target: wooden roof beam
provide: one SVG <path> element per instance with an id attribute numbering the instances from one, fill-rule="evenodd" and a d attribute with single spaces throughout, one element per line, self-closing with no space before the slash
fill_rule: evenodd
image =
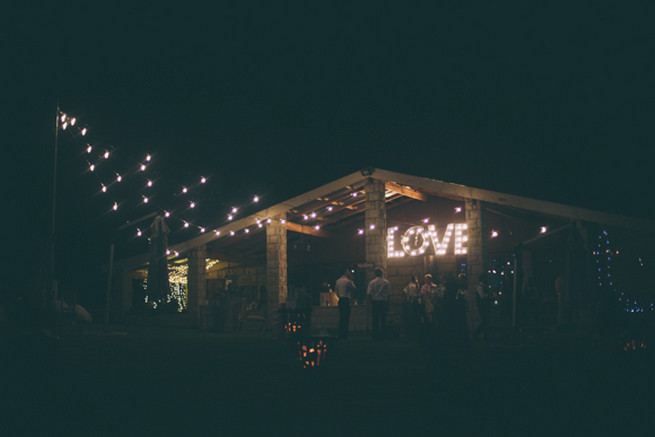
<path id="1" fill-rule="evenodd" d="M 324 238 L 329 237 L 329 233 L 322 230 L 316 230 L 314 227 L 310 226 L 301 225 L 296 223 L 287 221 L 286 226 L 287 230 L 290 231 Z"/>
<path id="2" fill-rule="evenodd" d="M 385 184 L 386 189 L 395 193 L 418 200 L 423 201 L 427 201 L 429 197 L 425 194 L 409 187 L 405 186 L 392 182 L 387 181 Z"/>

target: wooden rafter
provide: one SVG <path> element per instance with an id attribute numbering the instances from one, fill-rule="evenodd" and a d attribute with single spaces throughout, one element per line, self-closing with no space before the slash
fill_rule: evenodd
<path id="1" fill-rule="evenodd" d="M 321 229 L 317 230 L 314 227 L 310 226 L 301 225 L 296 223 L 287 221 L 286 226 L 287 230 L 289 231 L 320 237 L 329 237 L 329 234 Z"/>
<path id="2" fill-rule="evenodd" d="M 386 182 L 384 187 L 388 190 L 402 195 L 408 197 L 418 200 L 423 201 L 428 201 L 428 196 L 423 193 L 411 188 L 408 186 L 401 185 L 394 182 Z"/>

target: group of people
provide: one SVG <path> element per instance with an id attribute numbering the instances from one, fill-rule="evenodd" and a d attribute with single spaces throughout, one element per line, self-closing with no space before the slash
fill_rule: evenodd
<path id="1" fill-rule="evenodd" d="M 430 337 L 436 334 L 441 340 L 458 343 L 478 338 L 486 333 L 489 301 L 492 295 L 482 274 L 475 290 L 469 290 L 465 276 L 461 274 L 456 278 L 451 275 L 442 275 L 439 282 L 433 282 L 431 274 L 426 274 L 422 286 L 416 276 L 411 276 L 409 282 L 403 289 L 405 321 L 409 334 L 417 336 Z M 386 321 L 389 304 L 390 284 L 384 277 L 383 269 L 376 268 L 374 278 L 367 285 L 367 296 L 371 302 L 372 322 L 372 335 L 375 339 L 386 337 Z M 339 338 L 348 338 L 351 301 L 357 288 L 352 278 L 352 272 L 346 268 L 335 284 L 335 291 L 339 299 L 338 304 L 340 316 L 339 321 Z"/>
<path id="2" fill-rule="evenodd" d="M 388 280 L 383 277 L 383 270 L 377 267 L 374 272 L 375 276 L 368 284 L 367 289 L 367 296 L 371 303 L 372 319 L 372 335 L 374 339 L 378 339 L 383 338 L 386 334 L 386 322 L 388 307 L 388 300 L 390 292 L 390 284 Z M 338 304 L 340 316 L 339 321 L 339 338 L 343 339 L 348 338 L 350 314 L 350 304 L 357 287 L 352 279 L 352 273 L 349 269 L 345 269 L 342 276 L 335 282 L 335 291 L 339 299 Z"/>

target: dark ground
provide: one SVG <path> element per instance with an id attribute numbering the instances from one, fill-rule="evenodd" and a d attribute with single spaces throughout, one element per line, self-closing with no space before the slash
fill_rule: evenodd
<path id="1" fill-rule="evenodd" d="M 37 333 L 20 334 L 2 327 L 2 414 L 0 435 L 363 435 L 592 435 L 627 435 L 652 429 L 653 388 L 652 361 L 649 353 L 625 353 L 603 354 L 583 346 L 544 344 L 528 346 L 477 343 L 465 349 L 449 352 L 405 339 L 377 342 L 362 334 L 330 344 L 328 360 L 316 369 L 302 370 L 289 343 L 270 334 L 213 334 L 192 330 L 113 326 L 108 336 L 100 327 L 82 328 L 62 334 L 59 341 Z"/>

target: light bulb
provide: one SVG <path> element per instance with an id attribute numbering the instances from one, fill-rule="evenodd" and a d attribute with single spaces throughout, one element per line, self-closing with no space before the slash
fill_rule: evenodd
<path id="1" fill-rule="evenodd" d="M 233 207 L 231 211 L 232 211 L 232 214 L 236 214 L 238 210 L 237 209 L 236 207 Z"/>
<path id="2" fill-rule="evenodd" d="M 70 122 L 71 126 L 74 126 L 76 122 L 76 118 L 74 117 L 70 119 Z"/>
<path id="3" fill-rule="evenodd" d="M 189 191 L 188 190 L 187 187 L 183 187 L 182 189 L 182 193 L 185 194 Z"/>
<path id="4" fill-rule="evenodd" d="M 253 198 L 253 202 L 255 203 L 259 202 L 260 199 L 259 196 L 255 195 Z"/>
<path id="5" fill-rule="evenodd" d="M 184 227 L 187 228 L 189 227 L 189 223 L 185 221 L 184 223 Z"/>
<path id="6" fill-rule="evenodd" d="M 122 180 L 122 176 L 119 174 L 117 174 L 117 179 L 116 177 L 117 182 L 121 182 Z"/>
<path id="7" fill-rule="evenodd" d="M 92 151 L 92 146 L 90 145 L 88 145 L 86 149 L 86 150 L 89 155 Z"/>
<path id="8" fill-rule="evenodd" d="M 143 199 L 143 203 L 146 204 L 147 204 L 149 200 L 147 196 L 146 198 L 144 195 Z"/>
<path id="9" fill-rule="evenodd" d="M 107 192 L 107 188 L 103 183 L 101 190 L 104 194 L 105 193 Z"/>
<path id="10" fill-rule="evenodd" d="M 192 209 L 196 207 L 194 206 L 196 206 L 194 202 L 190 202 L 189 206 L 191 207 L 189 208 L 193 208 Z"/>
<path id="11" fill-rule="evenodd" d="M 165 217 L 167 218 L 170 217 L 170 212 L 166 211 L 163 213 L 165 213 Z"/>
<path id="12" fill-rule="evenodd" d="M 141 171 L 145 171 L 146 170 L 146 166 L 145 164 L 141 164 L 140 169 Z"/>
<path id="13" fill-rule="evenodd" d="M 231 214 L 227 216 L 228 220 L 228 221 L 232 221 L 233 220 L 233 216 Z"/>
<path id="14" fill-rule="evenodd" d="M 89 169 L 92 173 L 95 169 L 95 165 L 94 164 L 90 164 Z"/>
<path id="15" fill-rule="evenodd" d="M 140 237 L 142 236 L 142 232 L 141 230 L 137 228 L 137 236 Z"/>
<path id="16" fill-rule="evenodd" d="M 152 187 L 153 183 L 152 180 L 148 180 L 147 182 L 147 186 L 150 187 Z"/>
<path id="17" fill-rule="evenodd" d="M 206 183 L 206 179 L 205 177 L 201 177 L 200 182 L 202 184 Z"/>
<path id="18" fill-rule="evenodd" d="M 201 233 L 205 233 L 205 228 L 203 227 L 201 227 L 200 230 Z"/>
<path id="19" fill-rule="evenodd" d="M 151 159 L 151 155 L 149 154 L 147 154 L 145 159 L 148 163 Z"/>
<path id="20" fill-rule="evenodd" d="M 81 135 L 84 136 L 85 136 L 87 132 L 87 128 L 86 127 L 81 130 Z"/>
<path id="21" fill-rule="evenodd" d="M 113 207 L 114 212 L 115 211 L 117 211 L 118 207 L 118 205 L 115 201 Z"/>
<path id="22" fill-rule="evenodd" d="M 219 230 L 215 230 L 215 234 L 216 236 L 220 236 L 220 231 Z"/>
<path id="23" fill-rule="evenodd" d="M 110 151 L 105 151 L 104 155 L 103 155 L 105 159 L 108 159 L 109 155 L 110 155 L 109 152 Z"/>

